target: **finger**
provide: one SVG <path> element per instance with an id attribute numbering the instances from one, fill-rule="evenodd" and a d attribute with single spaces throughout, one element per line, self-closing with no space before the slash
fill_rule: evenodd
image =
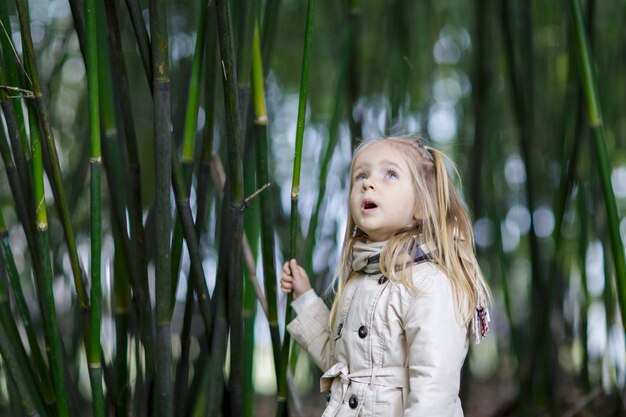
<path id="1" fill-rule="evenodd" d="M 283 265 L 283 272 L 288 275 L 292 274 L 291 273 L 291 269 L 289 265 L 289 262 L 285 262 Z"/>

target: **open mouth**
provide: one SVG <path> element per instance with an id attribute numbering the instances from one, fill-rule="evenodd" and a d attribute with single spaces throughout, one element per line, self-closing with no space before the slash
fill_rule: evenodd
<path id="1" fill-rule="evenodd" d="M 362 205 L 363 209 L 366 210 L 374 209 L 378 207 L 377 204 L 370 200 L 365 200 Z"/>

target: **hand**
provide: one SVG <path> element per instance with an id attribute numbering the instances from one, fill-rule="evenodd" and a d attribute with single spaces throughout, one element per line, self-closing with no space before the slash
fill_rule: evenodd
<path id="1" fill-rule="evenodd" d="M 292 293 L 293 300 L 295 300 L 301 295 L 308 291 L 311 287 L 308 276 L 303 268 L 298 265 L 295 259 L 284 263 L 281 276 L 281 290 L 286 293 Z"/>

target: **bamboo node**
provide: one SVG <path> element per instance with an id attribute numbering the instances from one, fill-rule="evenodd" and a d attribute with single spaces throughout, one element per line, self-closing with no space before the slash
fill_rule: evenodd
<path id="1" fill-rule="evenodd" d="M 37 225 L 37 226 L 40 231 L 44 231 L 47 230 L 48 227 L 47 222 L 39 222 Z"/>
<path id="2" fill-rule="evenodd" d="M 101 155 L 97 157 L 91 157 L 90 160 L 90 164 L 96 164 L 101 165 L 102 161 Z"/>
<path id="3" fill-rule="evenodd" d="M 257 125 L 261 125 L 263 126 L 267 125 L 268 121 L 268 119 L 266 115 L 263 115 L 256 118 L 255 117 L 255 122 Z"/>

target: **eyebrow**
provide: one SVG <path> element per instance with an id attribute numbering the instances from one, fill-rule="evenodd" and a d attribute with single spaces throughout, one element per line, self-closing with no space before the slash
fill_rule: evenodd
<path id="1" fill-rule="evenodd" d="M 381 161 L 382 166 L 383 165 L 390 165 L 401 171 L 404 171 L 397 163 L 391 160 L 386 159 Z M 360 162 L 360 163 L 354 166 L 353 171 L 355 171 L 358 169 L 363 169 L 365 165 L 368 169 L 370 164 L 367 162 Z"/>

